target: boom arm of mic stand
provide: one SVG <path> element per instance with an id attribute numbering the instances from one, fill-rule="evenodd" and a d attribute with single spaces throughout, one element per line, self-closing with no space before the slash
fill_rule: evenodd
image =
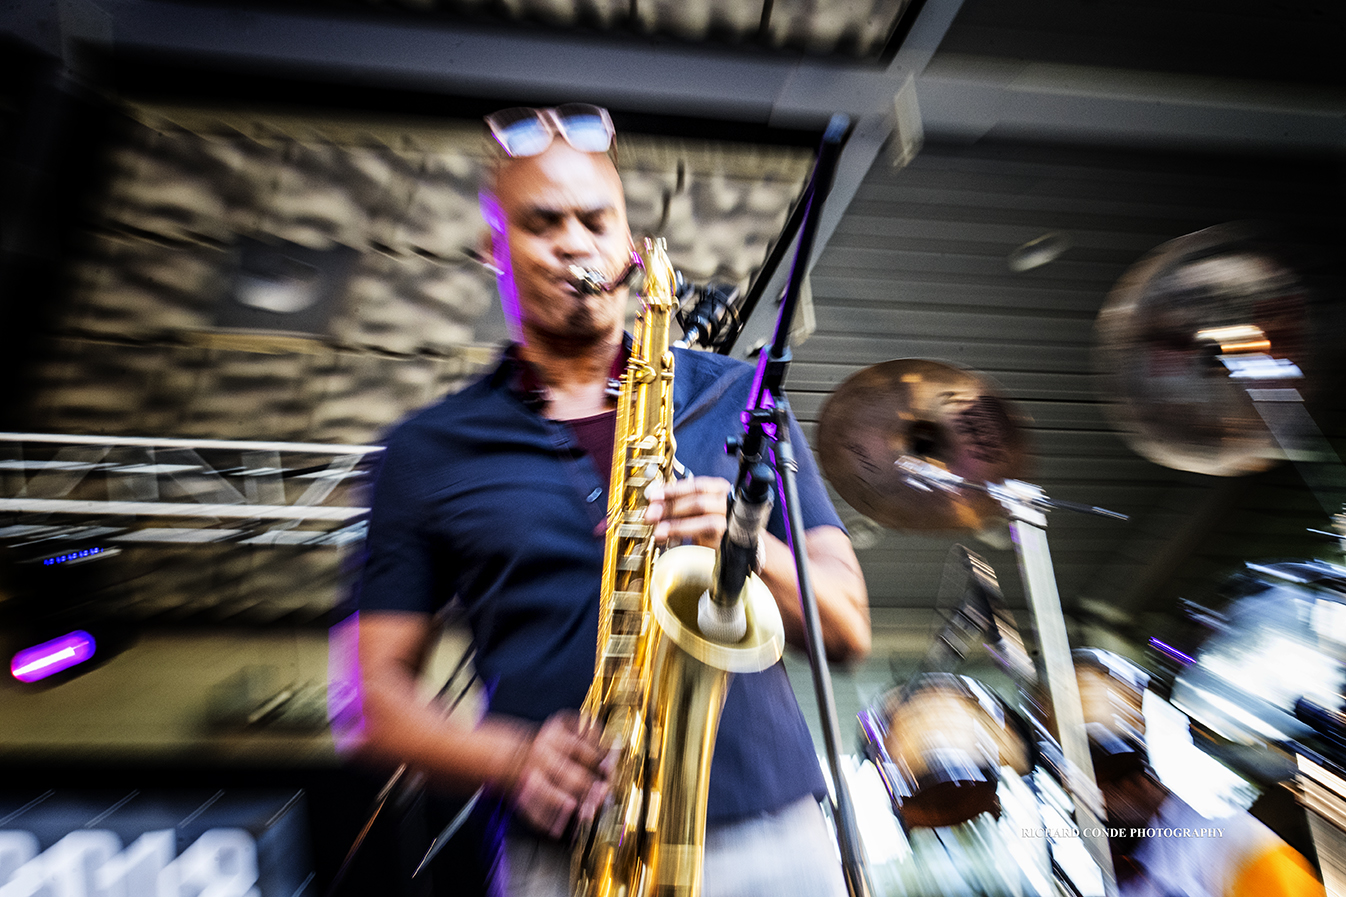
<path id="1" fill-rule="evenodd" d="M 762 298 L 796 235 L 800 234 L 790 278 L 786 288 L 785 305 L 798 297 L 803 275 L 807 270 L 821 205 L 832 185 L 838 158 L 851 130 L 849 118 L 839 113 L 829 121 L 812 174 L 791 211 L 783 229 L 737 307 L 737 317 L 732 330 L 717 346 L 717 352 L 727 355 L 731 352 L 745 324 Z M 787 340 L 794 309 L 783 309 L 780 318 L 786 325 L 783 331 L 778 328 L 775 343 L 777 348 L 783 348 L 782 333 Z"/>

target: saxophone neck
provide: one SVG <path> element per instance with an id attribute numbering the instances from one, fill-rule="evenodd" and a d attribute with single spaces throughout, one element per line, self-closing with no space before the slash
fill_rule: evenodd
<path id="1" fill-rule="evenodd" d="M 677 306 L 676 289 L 676 273 L 667 254 L 665 238 L 645 237 L 635 256 L 643 273 L 643 283 L 639 291 L 642 297 L 643 306 L 653 312 L 666 312 L 670 314 Z"/>

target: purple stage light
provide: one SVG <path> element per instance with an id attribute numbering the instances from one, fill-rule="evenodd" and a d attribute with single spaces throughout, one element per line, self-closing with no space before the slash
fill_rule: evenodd
<path id="1" fill-rule="evenodd" d="M 1156 638 L 1152 637 L 1148 640 L 1152 646 L 1176 660 L 1185 665 L 1189 665 L 1195 663 L 1195 659 L 1189 656 L 1170 645 Z"/>
<path id="2" fill-rule="evenodd" d="M 25 649 L 15 654 L 11 663 L 11 672 L 16 679 L 25 682 L 33 682 L 44 678 L 88 660 L 95 652 L 95 641 L 88 632 L 77 630 L 33 647 Z"/>

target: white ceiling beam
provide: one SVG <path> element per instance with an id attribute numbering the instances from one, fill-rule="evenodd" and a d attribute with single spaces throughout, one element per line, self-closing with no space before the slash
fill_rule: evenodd
<path id="1" fill-rule="evenodd" d="M 839 157 L 831 189 L 822 206 L 807 270 L 818 260 L 876 158 L 893 135 L 896 124 L 894 105 L 896 95 L 926 68 L 960 8 L 963 0 L 927 0 L 894 58 L 883 71 L 866 72 L 863 76 L 845 76 L 837 66 L 800 65 L 778 98 L 773 114 L 774 122 L 789 121 L 798 111 L 815 113 L 830 106 L 835 112 L 845 112 L 853 116 L 853 128 Z M 775 331 L 777 301 L 788 284 L 791 265 L 788 257 L 768 280 L 761 294 L 765 302 L 743 323 L 733 353 L 741 358 L 755 347 L 770 341 Z M 852 96 L 850 107 L 842 104 L 842 96 Z"/>
<path id="2" fill-rule="evenodd" d="M 893 128 L 892 100 L 901 87 L 926 67 L 961 6 L 963 0 L 927 0 L 894 59 L 887 66 L 839 62 L 800 54 L 753 52 L 707 45 L 697 46 L 629 36 L 596 37 L 537 29 L 491 29 L 442 24 L 423 19 L 324 16 L 136 0 L 99 0 L 98 7 L 110 23 L 111 41 L 117 49 L 176 56 L 341 83 L 387 86 L 477 97 L 530 98 L 536 102 L 584 100 L 649 113 L 694 116 L 787 127 L 822 128 L 835 113 L 848 114 L 856 125 L 839 161 L 833 187 L 820 220 L 810 263 L 818 257 Z M 765 296 L 778 296 L 784 288 L 790 266 L 783 265 L 766 289 Z M 751 345 L 753 327 L 746 327 L 740 345 Z M 757 327 L 770 334 L 770 320 Z"/>
<path id="3" fill-rule="evenodd" d="M 626 34 L 605 36 L 539 28 L 491 28 L 441 22 L 417 16 L 333 16 L 135 0 L 99 0 L 114 22 L 113 39 L 118 48 L 184 56 L 199 60 L 241 64 L 253 70 L 317 77 L 329 82 L 423 90 L 474 97 L 533 98 L 540 102 L 581 99 L 634 110 L 765 123 L 803 57 L 797 54 L 754 53 L 730 48 L 658 40 Z M 861 89 L 843 105 L 849 111 L 868 94 Z M 815 121 L 836 111 L 825 96 L 826 110 L 813 110 Z M 806 116 L 811 110 L 801 107 L 793 111 Z"/>
<path id="4" fill-rule="evenodd" d="M 1326 152 L 1346 150 L 1346 89 L 1052 64 L 945 54 L 925 69 L 917 83 L 926 133 L 971 141 L 989 135 L 1103 143 L 1108 145 L 1243 151 L 1285 151 Z"/>
<path id="5" fill-rule="evenodd" d="M 534 98 L 538 101 L 584 99 L 633 110 L 820 129 L 834 112 L 863 117 L 890 101 L 894 70 L 919 71 L 929 59 L 962 0 L 929 0 L 893 66 L 841 62 L 801 54 L 669 41 L 630 34 L 590 35 L 575 31 L 471 26 L 418 17 L 329 15 L 136 0 L 68 0 L 55 3 L 28 0 L 0 9 L 0 28 L 60 51 L 62 28 L 80 28 L 78 21 L 96 18 L 102 27 L 83 36 L 118 48 L 246 67 L 254 71 L 313 77 L 329 82 L 424 90 L 473 97 Z M 95 7 L 97 14 L 77 17 L 63 14 L 66 8 Z"/>
<path id="6" fill-rule="evenodd" d="M 0 29 L 60 52 L 70 30 L 120 47 L 251 66 L 256 70 L 316 77 L 337 84 L 379 85 L 483 97 L 591 100 L 634 110 L 758 123 L 821 127 L 832 113 L 845 112 L 858 120 L 885 109 L 907 74 L 913 75 L 928 134 L 973 139 L 988 134 L 1039 135 L 1126 144 L 1286 147 L 1317 151 L 1346 148 L 1346 91 L 1314 91 L 1306 87 L 934 54 L 961 0 L 929 0 L 894 62 L 886 68 L 804 56 L 622 36 L 590 36 L 568 31 L 475 28 L 412 17 L 326 16 L 139 0 L 22 0 L 0 8 Z"/>
<path id="7" fill-rule="evenodd" d="M 22 34 L 53 34 L 58 48 L 68 45 L 73 28 L 95 42 L 111 41 L 118 48 L 238 65 L 251 70 L 321 79 L 329 83 L 414 89 L 456 95 L 542 102 L 583 99 L 623 109 L 779 126 L 821 128 L 832 114 L 842 111 L 856 123 L 819 225 L 813 256 L 816 260 L 893 129 L 893 97 L 910 81 L 927 135 L 972 141 L 988 135 L 1160 147 L 1325 151 L 1346 149 L 1346 92 L 1259 83 L 935 54 L 963 0 L 927 0 L 902 47 L 888 66 L 619 35 L 594 35 L 539 28 L 471 27 L 414 17 L 332 16 L 138 0 L 31 0 L 0 9 L 0 28 Z M 768 322 L 746 326 L 739 346 L 747 346 L 771 332 Z M 779 296 L 789 266 L 782 267 L 764 295 Z"/>

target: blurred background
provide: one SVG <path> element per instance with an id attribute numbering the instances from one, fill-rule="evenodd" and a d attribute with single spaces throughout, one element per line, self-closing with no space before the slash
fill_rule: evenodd
<path id="1" fill-rule="evenodd" d="M 1007 614 L 1040 664 L 1033 606 L 1003 509 L 990 500 L 953 510 L 910 480 L 846 486 L 859 461 L 845 444 L 872 432 L 885 464 L 909 453 L 956 471 L 975 439 L 950 411 L 899 389 L 918 368 L 884 362 L 932 360 L 927 376 L 1002 407 L 988 479 L 1021 479 L 1052 500 L 1116 512 L 1109 516 L 1056 507 L 1044 532 L 1070 643 L 1115 649 L 1150 671 L 1155 700 L 1174 699 L 1173 737 L 1223 766 L 1198 765 L 1211 794 L 1254 810 L 1312 860 L 1317 855 L 1294 784 L 1294 742 L 1332 754 L 1330 737 L 1292 721 L 1299 697 L 1341 710 L 1342 504 L 1342 266 L 1346 189 L 1346 13 L 1329 2 L 1010 0 L 585 0 L 317 0 L 256 4 L 179 0 L 19 0 L 0 11 L 0 637 L 13 673 L 0 684 L 0 759 L 17 772 L 0 798 L 0 830 L 29 819 L 41 849 L 66 818 L 98 817 L 133 792 L 156 792 L 163 805 L 121 835 L 176 825 L 181 846 L 207 821 L 256 833 L 263 894 L 321 893 L 331 882 L 383 779 L 339 762 L 329 719 L 351 701 L 338 633 L 362 536 L 363 471 L 383 428 L 487 368 L 506 335 L 491 272 L 476 260 L 483 228 L 476 196 L 485 148 L 481 114 L 503 106 L 588 101 L 611 109 L 633 232 L 666 236 L 674 265 L 690 279 L 762 290 L 730 353 L 749 359 L 772 331 L 791 247 L 777 244 L 833 113 L 853 121 L 819 225 L 786 387 L 852 534 L 869 586 L 875 650 L 865 665 L 832 670 L 845 751 L 863 754 L 855 714 L 928 664 L 930 645 L 966 596 L 966 549 L 993 569 Z M 885 893 L 1019 893 L 995 878 L 966 879 L 885 877 Z M 391 834 L 362 855 L 352 892 L 401 863 Z M 961 665 L 1013 700 L 1019 686 L 991 656 L 973 651 Z M 788 656 L 803 708 L 818 726 L 806 659 Z M 0 842 L 0 886 L 31 848 Z M 268 859 L 283 833 L 293 869 Z M 1253 694 L 1242 719 L 1218 701 Z M 871 398 L 851 378 L 864 372 L 881 382 Z M 761 273 L 774 246 L 787 264 Z"/>

